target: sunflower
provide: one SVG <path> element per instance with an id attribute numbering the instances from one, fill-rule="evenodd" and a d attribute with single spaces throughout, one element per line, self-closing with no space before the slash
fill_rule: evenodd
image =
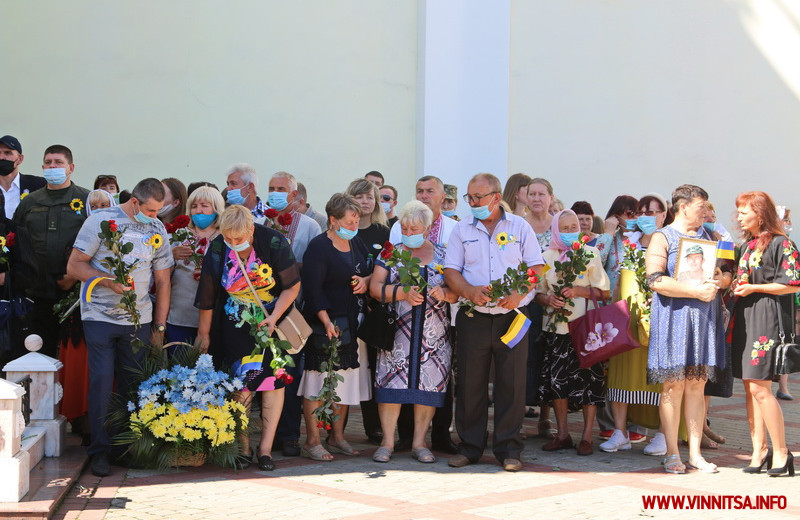
<path id="1" fill-rule="evenodd" d="M 157 234 L 152 235 L 146 243 L 146 244 L 151 246 L 155 249 L 158 249 L 163 243 L 163 238 L 160 234 L 156 233 Z"/>
<path id="2" fill-rule="evenodd" d="M 443 274 L 443 268 L 442 264 L 435 264 L 434 266 L 434 270 L 439 274 Z"/>
<path id="3" fill-rule="evenodd" d="M 4 248 L 6 245 L 6 238 L 2 236 L 0 236 L 0 249 Z"/>
<path id="4" fill-rule="evenodd" d="M 69 203 L 69 206 L 73 211 L 78 212 L 82 211 L 84 208 L 84 204 L 80 199 L 76 198 Z"/>
<path id="5" fill-rule="evenodd" d="M 505 232 L 500 232 L 496 237 L 496 241 L 498 245 L 502 246 L 506 245 L 509 241 L 509 235 Z"/>
<path id="6" fill-rule="evenodd" d="M 262 264 L 258 267 L 257 272 L 258 276 L 265 280 L 270 279 L 272 274 L 272 270 L 271 268 L 268 264 L 264 263 L 265 264 Z"/>

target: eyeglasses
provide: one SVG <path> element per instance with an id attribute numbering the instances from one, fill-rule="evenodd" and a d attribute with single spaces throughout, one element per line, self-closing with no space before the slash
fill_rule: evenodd
<path id="1" fill-rule="evenodd" d="M 463 200 L 468 203 L 472 204 L 473 203 L 477 203 L 484 198 L 500 192 L 491 192 L 481 195 L 474 195 L 467 194 L 463 195 Z"/>
<path id="2" fill-rule="evenodd" d="M 391 196 L 389 195 L 381 195 L 381 199 L 386 202 L 389 202 L 393 200 Z"/>
<path id="3" fill-rule="evenodd" d="M 648 210 L 644 211 L 640 211 L 635 214 L 638 216 L 654 216 L 662 213 L 665 211 L 659 210 Z"/>

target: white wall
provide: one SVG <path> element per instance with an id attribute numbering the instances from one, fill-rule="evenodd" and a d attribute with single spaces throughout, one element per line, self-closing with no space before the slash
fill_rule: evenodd
<path id="1" fill-rule="evenodd" d="M 603 217 L 614 197 L 625 192 L 638 197 L 652 190 L 668 196 L 679 183 L 695 183 L 708 190 L 720 217 L 729 222 L 735 196 L 741 191 L 762 189 L 800 213 L 798 170 L 800 163 L 800 85 L 794 84 L 800 64 L 800 18 L 797 4 L 780 0 L 616 0 L 612 2 L 588 2 L 580 0 L 537 2 L 513 0 L 511 12 L 511 71 L 509 171 L 550 178 L 559 197 L 568 205 L 579 199 L 589 200 Z"/>
<path id="2" fill-rule="evenodd" d="M 281 169 L 294 173 L 308 188 L 311 201 L 321 209 L 331 192 L 343 190 L 349 181 L 373 169 L 383 172 L 388 181 L 407 194 L 413 190 L 416 150 L 417 1 L 385 2 L 346 0 L 338 2 L 253 0 L 230 2 L 191 0 L 116 2 L 79 0 L 67 2 L 25 0 L 4 6 L 3 48 L 16 50 L 3 54 L 3 104 L 0 134 L 10 133 L 21 139 L 26 156 L 23 172 L 38 173 L 44 148 L 56 142 L 69 146 L 75 154 L 76 182 L 89 187 L 97 173 L 114 172 L 123 177 L 127 188 L 145 176 L 175 176 L 186 182 L 203 179 L 224 185 L 224 171 L 234 162 L 251 162 L 265 183 L 270 174 Z"/>

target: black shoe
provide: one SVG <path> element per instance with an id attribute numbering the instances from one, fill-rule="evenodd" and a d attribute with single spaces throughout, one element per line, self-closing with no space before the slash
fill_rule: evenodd
<path id="1" fill-rule="evenodd" d="M 107 453 L 98 453 L 92 456 L 91 465 L 91 470 L 92 474 L 96 476 L 103 477 L 110 475 L 110 464 Z"/>
<path id="2" fill-rule="evenodd" d="M 441 452 L 449 454 L 458 454 L 458 448 L 457 444 L 453 442 L 451 438 L 447 438 L 443 439 L 432 440 L 431 447 L 432 450 Z"/>
<path id="3" fill-rule="evenodd" d="M 795 473 L 794 463 L 794 459 L 793 454 L 789 451 L 786 462 L 784 466 L 780 468 L 775 468 L 767 470 L 767 474 L 771 477 L 776 477 L 788 473 L 789 476 L 793 477 Z"/>
<path id="4" fill-rule="evenodd" d="M 296 457 L 300 456 L 301 450 L 299 444 L 298 439 L 291 439 L 283 441 L 282 446 L 282 454 L 287 457 Z M 273 448 L 273 450 L 277 448 Z"/>
<path id="5" fill-rule="evenodd" d="M 258 465 L 260 470 L 265 471 L 272 471 L 276 468 L 273 460 L 270 456 L 262 455 L 258 457 Z"/>
<path id="6" fill-rule="evenodd" d="M 383 433 L 380 431 L 375 431 L 368 434 L 367 435 L 368 438 L 370 442 L 376 445 L 381 445 L 382 443 L 383 437 Z"/>
<path id="7" fill-rule="evenodd" d="M 772 457 L 773 453 L 772 448 L 769 448 L 766 455 L 758 466 L 749 466 L 742 468 L 742 472 L 750 474 L 760 474 L 766 464 L 768 471 L 772 466 Z"/>

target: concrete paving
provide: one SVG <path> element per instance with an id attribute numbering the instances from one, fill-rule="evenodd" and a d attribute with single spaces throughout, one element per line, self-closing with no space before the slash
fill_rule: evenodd
<path id="1" fill-rule="evenodd" d="M 503 472 L 488 449 L 480 463 L 456 470 L 447 465 L 447 455 L 439 454 L 435 464 L 422 464 L 411 458 L 410 452 L 395 453 L 391 462 L 381 465 L 370 460 L 375 448 L 364 437 L 358 408 L 354 408 L 347 432 L 348 440 L 363 453 L 355 458 L 336 454 L 334 462 L 326 463 L 276 455 L 277 470 L 263 473 L 255 466 L 239 472 L 208 466 L 163 473 L 114 467 L 111 476 L 97 479 L 86 470 L 54 516 L 58 519 L 106 520 L 247 518 L 294 519 L 298 518 L 363 520 L 370 519 L 524 519 L 540 517 L 550 520 L 570 518 L 610 520 L 625 519 L 780 519 L 800 516 L 800 476 L 792 478 L 742 474 L 740 468 L 747 464 L 751 450 L 741 381 L 736 381 L 731 399 L 712 399 L 710 415 L 714 430 L 728 439 L 718 450 L 704 450 L 705 457 L 720 467 L 719 474 L 706 474 L 691 470 L 683 475 L 665 474 L 660 458 L 642 455 L 643 443 L 633 445 L 633 450 L 610 454 L 601 452 L 595 439 L 593 456 L 579 457 L 573 449 L 550 453 L 540 450 L 544 440 L 534 437 L 537 419 L 527 419 L 523 471 L 516 473 Z M 795 457 L 800 457 L 800 376 L 795 375 L 790 382 L 796 401 L 780 401 L 785 417 L 788 444 Z M 643 498 L 648 497 L 685 497 L 684 510 L 645 508 Z M 774 495 L 773 509 L 737 509 L 737 505 Z M 722 496 L 720 504 L 705 503 L 705 510 L 687 502 L 698 497 Z M 579 439 L 580 414 L 569 415 L 573 439 Z"/>

